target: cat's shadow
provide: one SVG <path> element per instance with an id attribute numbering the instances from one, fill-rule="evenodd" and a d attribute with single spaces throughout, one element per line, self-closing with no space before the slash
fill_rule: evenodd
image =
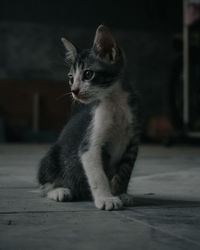
<path id="1" fill-rule="evenodd" d="M 158 206 L 158 207 L 162 206 L 179 207 L 200 207 L 200 201 L 179 200 L 171 199 L 154 198 L 152 197 L 138 197 L 140 196 L 135 197 L 133 196 L 134 198 L 134 202 L 131 204 L 127 205 L 127 207 L 147 206 Z"/>

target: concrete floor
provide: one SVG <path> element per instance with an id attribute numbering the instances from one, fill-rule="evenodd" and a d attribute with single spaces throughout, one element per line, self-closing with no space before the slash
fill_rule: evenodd
<path id="1" fill-rule="evenodd" d="M 153 250 L 200 249 L 200 148 L 180 147 L 166 148 L 155 146 L 142 146 L 130 185 L 129 190 L 135 197 L 135 206 L 121 211 L 106 212 L 97 210 L 91 202 L 59 203 L 40 197 L 35 177 L 38 161 L 47 149 L 47 145 L 0 145 L 0 250 L 7 250 L 41 250 L 49 249 L 56 250 L 62 249 L 77 250 L 95 250 L 106 249 L 113 250 L 138 249 Z"/>

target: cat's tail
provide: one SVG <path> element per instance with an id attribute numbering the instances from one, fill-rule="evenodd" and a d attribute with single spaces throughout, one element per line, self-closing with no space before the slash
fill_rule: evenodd
<path id="1" fill-rule="evenodd" d="M 160 205 L 161 203 L 164 204 L 169 201 L 160 200 L 155 198 L 140 196 L 134 196 L 130 194 L 124 193 L 118 196 L 120 197 L 120 198 L 123 203 L 123 206 L 128 207 L 144 206 L 155 205 Z"/>
<path id="2" fill-rule="evenodd" d="M 133 196 L 133 195 L 125 193 L 124 193 L 120 195 L 119 196 L 123 204 L 123 206 L 127 207 L 131 207 L 135 205 L 135 200 Z"/>

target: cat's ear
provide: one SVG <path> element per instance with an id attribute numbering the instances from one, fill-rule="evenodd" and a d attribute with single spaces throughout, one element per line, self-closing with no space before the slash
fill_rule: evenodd
<path id="1" fill-rule="evenodd" d="M 72 61 L 72 63 L 75 59 L 77 55 L 77 50 L 75 46 L 69 41 L 65 38 L 62 37 L 61 40 L 66 50 L 66 59 Z"/>
<path id="2" fill-rule="evenodd" d="M 108 28 L 103 25 L 101 25 L 97 28 L 95 38 L 94 37 L 93 49 L 94 52 L 99 58 L 108 63 L 115 63 L 119 55 L 119 51 L 116 40 L 115 39 L 111 33 Z"/>

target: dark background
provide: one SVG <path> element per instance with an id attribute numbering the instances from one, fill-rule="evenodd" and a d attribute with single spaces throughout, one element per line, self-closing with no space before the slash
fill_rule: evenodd
<path id="1" fill-rule="evenodd" d="M 71 102 L 69 97 L 60 98 L 66 91 L 66 71 L 63 58 L 64 52 L 60 39 L 63 35 L 80 47 L 90 47 L 95 33 L 97 26 L 102 23 L 110 27 L 120 44 L 124 49 L 127 56 L 129 75 L 135 89 L 139 91 L 141 96 L 144 133 L 144 140 L 149 140 L 161 141 L 174 131 L 174 126 L 170 116 L 169 91 L 174 69 L 174 65 L 180 52 L 174 45 L 175 37 L 182 32 L 182 1 L 161 1 L 157 0 L 145 1 L 93 1 L 89 0 L 83 1 L 22 1 L 0 0 L 0 111 L 1 123 L 4 130 L 3 140 L 10 141 L 30 141 L 37 137 L 32 134 L 34 96 L 37 92 L 40 98 L 39 105 L 39 129 L 37 141 L 51 141 L 61 129 L 66 121 L 71 108 Z"/>
<path id="2" fill-rule="evenodd" d="M 58 24 L 66 27 L 87 27 L 94 28 L 101 23 L 105 23 L 114 28 L 121 28 L 126 30 L 130 29 L 166 31 L 177 31 L 181 29 L 182 21 L 182 1 L 180 0 L 172 1 L 174 0 L 164 1 L 155 0 L 149 1 L 105 1 L 107 0 L 97 1 L 88 0 L 82 1 L 50 1 L 42 0 L 44 1 L 34 0 L 24 1 L 1 0 L 1 7 L 0 12 L 2 21 L 10 21 L 33 22 L 51 25 Z"/>

